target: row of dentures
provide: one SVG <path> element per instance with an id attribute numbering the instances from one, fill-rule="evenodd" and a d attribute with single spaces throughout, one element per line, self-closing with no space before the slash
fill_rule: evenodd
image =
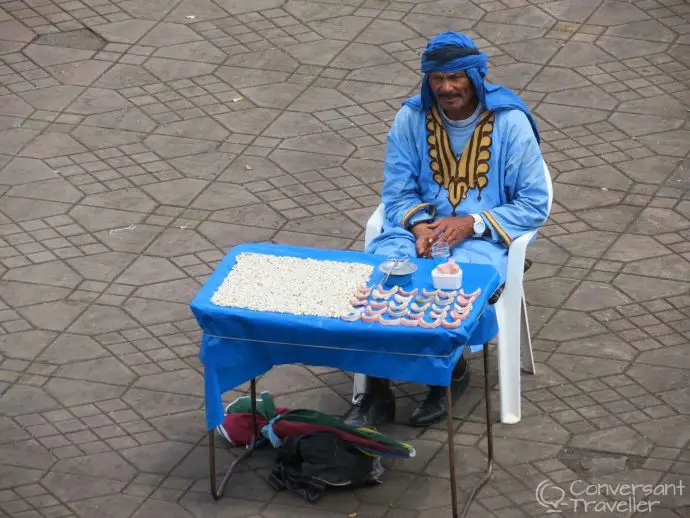
<path id="1" fill-rule="evenodd" d="M 454 329 L 460 326 L 462 322 L 471 313 L 472 305 L 481 292 L 480 288 L 471 294 L 465 294 L 462 290 L 456 291 L 428 290 L 422 288 L 420 296 L 417 289 L 406 291 L 398 287 L 386 290 L 382 285 L 371 288 L 364 286 L 358 286 L 351 301 L 353 308 L 352 312 L 341 318 L 352 322 L 359 320 L 369 323 L 377 322 L 383 325 L 391 326 L 400 325 L 408 327 L 419 326 L 425 328 L 435 328 L 440 326 L 449 329 Z M 424 318 L 425 314 L 430 309 L 431 320 L 427 322 Z"/>

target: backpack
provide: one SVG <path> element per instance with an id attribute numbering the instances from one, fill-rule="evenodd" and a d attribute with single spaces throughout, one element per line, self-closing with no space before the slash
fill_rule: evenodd
<path id="1" fill-rule="evenodd" d="M 318 501 L 327 487 L 352 487 L 381 484 L 380 478 L 384 471 L 379 458 L 363 453 L 352 444 L 339 437 L 335 432 L 319 432 L 286 438 L 277 451 L 276 464 L 268 480 L 273 488 L 279 491 L 290 490 L 298 494 L 311 503 Z"/>

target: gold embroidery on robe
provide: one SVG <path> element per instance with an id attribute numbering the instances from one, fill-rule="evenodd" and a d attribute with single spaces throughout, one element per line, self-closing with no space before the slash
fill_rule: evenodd
<path id="1" fill-rule="evenodd" d="M 429 146 L 430 167 L 433 173 L 433 180 L 448 191 L 448 198 L 455 216 L 457 207 L 471 189 L 478 189 L 478 196 L 481 200 L 481 190 L 488 185 L 489 160 L 491 156 L 492 133 L 495 117 L 493 112 L 485 111 L 470 138 L 464 148 L 460 157 L 456 158 L 453 151 L 450 138 L 445 129 L 441 115 L 434 104 L 426 116 L 427 142 Z"/>

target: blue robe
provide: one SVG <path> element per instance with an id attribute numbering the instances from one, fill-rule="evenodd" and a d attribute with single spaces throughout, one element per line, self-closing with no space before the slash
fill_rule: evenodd
<path id="1" fill-rule="evenodd" d="M 491 232 L 491 237 L 466 239 L 452 249 L 452 255 L 457 262 L 485 263 L 493 265 L 505 281 L 508 247 L 513 240 L 525 233 L 540 227 L 548 216 L 548 193 L 541 153 L 532 121 L 524 111 L 519 109 L 497 109 L 492 112 L 480 105 L 474 115 L 464 121 L 449 121 L 441 111 L 433 106 L 427 111 L 417 97 L 405 103 L 397 115 L 388 136 L 384 170 L 384 183 L 382 195 L 385 211 L 384 231 L 370 243 L 366 251 L 387 256 L 416 256 L 415 237 L 408 229 L 416 222 L 428 218 L 438 219 L 446 216 L 480 214 Z M 452 154 L 459 161 L 467 142 L 474 139 L 465 154 L 481 157 L 470 178 L 456 172 L 453 178 L 443 178 L 439 146 L 443 141 L 437 127 L 435 145 L 430 144 L 433 120 L 443 125 L 448 136 Z M 481 131 L 474 132 L 479 124 Z"/>

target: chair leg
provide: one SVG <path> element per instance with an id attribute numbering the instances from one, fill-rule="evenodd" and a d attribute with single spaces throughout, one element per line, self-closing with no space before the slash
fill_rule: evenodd
<path id="1" fill-rule="evenodd" d="M 356 373 L 354 377 L 352 403 L 356 405 L 361 397 L 366 391 L 366 375 L 358 373 Z"/>
<path id="2" fill-rule="evenodd" d="M 522 370 L 531 374 L 535 374 L 535 368 L 528 317 L 526 300 L 523 292 L 521 300 L 521 314 L 520 339 L 521 350 Z"/>
<path id="3" fill-rule="evenodd" d="M 521 420 L 520 367 L 520 336 L 519 329 L 520 311 L 510 311 L 510 307 L 506 302 L 505 297 L 501 297 L 495 305 L 498 322 L 498 348 L 500 403 L 501 421 L 505 424 L 516 424 Z"/>

